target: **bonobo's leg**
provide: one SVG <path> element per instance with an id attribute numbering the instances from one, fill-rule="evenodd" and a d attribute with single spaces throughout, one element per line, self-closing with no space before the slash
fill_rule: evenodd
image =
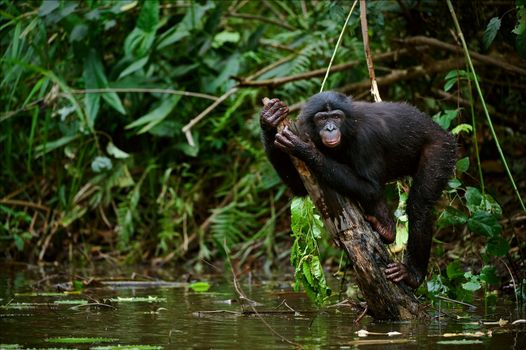
<path id="1" fill-rule="evenodd" d="M 386 203 L 384 199 L 381 199 L 374 204 L 371 208 L 366 208 L 368 207 L 363 205 L 366 209 L 365 218 L 371 225 L 373 229 L 379 234 L 382 241 L 387 244 L 393 243 L 396 237 L 395 226 L 394 222 L 392 218 L 389 214 L 389 211 Z"/>
<path id="2" fill-rule="evenodd" d="M 409 221 L 409 233 L 405 263 L 391 263 L 385 271 L 388 279 L 397 282 L 403 281 L 413 288 L 417 288 L 421 283 L 426 275 L 430 252 L 433 230 L 433 206 L 439 198 L 453 170 L 455 158 L 455 144 L 443 143 L 427 146 L 422 152 L 417 173 L 413 179 L 413 183 L 409 195 L 407 206 L 407 210 Z"/>

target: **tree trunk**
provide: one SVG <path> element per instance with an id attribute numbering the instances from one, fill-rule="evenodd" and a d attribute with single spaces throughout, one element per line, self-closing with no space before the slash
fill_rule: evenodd
<path id="1" fill-rule="evenodd" d="M 293 162 L 297 169 L 313 202 L 321 215 L 326 229 L 337 244 L 346 251 L 354 269 L 356 281 L 367 303 L 369 314 L 379 320 L 407 320 L 427 317 L 410 287 L 402 283 L 397 284 L 387 280 L 384 271 L 390 260 L 385 244 L 381 242 L 379 234 L 373 231 L 362 215 L 361 211 L 352 201 L 336 192 L 331 188 L 321 185 L 311 173 L 305 163 L 296 158 L 292 157 Z M 291 129 L 298 134 L 295 125 L 290 125 Z"/>

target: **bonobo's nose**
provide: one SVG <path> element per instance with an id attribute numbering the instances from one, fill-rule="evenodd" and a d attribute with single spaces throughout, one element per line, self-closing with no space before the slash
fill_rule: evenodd
<path id="1" fill-rule="evenodd" d="M 336 129 L 335 125 L 331 123 L 332 124 L 328 124 L 326 127 L 326 130 L 330 132 L 334 131 Z"/>

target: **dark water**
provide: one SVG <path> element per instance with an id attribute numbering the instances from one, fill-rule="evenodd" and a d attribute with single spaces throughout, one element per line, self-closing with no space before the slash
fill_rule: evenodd
<path id="1" fill-rule="evenodd" d="M 185 283 L 175 283 L 161 286 L 149 284 L 131 286 L 113 283 L 85 288 L 81 294 L 45 295 L 27 294 L 39 287 L 44 292 L 57 292 L 56 285 L 51 280 L 66 282 L 74 278 L 73 273 L 67 275 L 54 275 L 41 269 L 24 269 L 0 265 L 0 348 L 66 348 L 89 349 L 102 346 L 150 345 L 170 349 L 292 349 L 297 344 L 306 349 L 348 349 L 352 348 L 389 349 L 526 349 L 526 324 L 514 325 L 482 324 L 481 321 L 515 320 L 524 317 L 524 309 L 518 310 L 513 303 L 502 300 L 503 304 L 484 313 L 483 306 L 471 311 L 461 307 L 443 309 L 450 317 L 428 322 L 394 323 L 377 323 L 366 317 L 356 325 L 357 311 L 349 307 L 339 307 L 320 310 L 315 308 L 302 293 L 291 293 L 288 281 L 254 282 L 249 284 L 246 279 L 241 279 L 241 287 L 248 297 L 261 303 L 257 308 L 261 312 L 259 316 L 240 313 L 243 309 L 252 310 L 237 303 L 237 294 L 228 277 L 205 278 L 212 286 L 207 292 L 195 292 Z M 61 344 L 49 340 L 56 337 L 105 338 L 108 342 Z M 355 332 L 362 329 L 377 333 L 400 332 L 398 336 L 374 335 L 359 337 Z M 283 303 L 284 299 L 289 307 L 300 313 L 295 315 Z M 448 333 L 466 333 L 462 335 L 445 337 Z M 144 299 L 118 299 L 129 297 L 144 297 Z M 84 276 L 102 276 L 93 272 Z M 87 304 L 103 303 L 109 306 Z M 64 302 L 85 304 L 60 304 Z M 113 277 L 106 272 L 105 278 Z M 129 279 L 131 274 L 122 274 Z M 483 336 L 474 336 L 481 331 Z"/>

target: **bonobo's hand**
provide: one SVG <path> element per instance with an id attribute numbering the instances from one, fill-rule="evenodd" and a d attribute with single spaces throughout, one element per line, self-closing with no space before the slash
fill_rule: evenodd
<path id="1" fill-rule="evenodd" d="M 386 275 L 387 279 L 388 279 L 396 283 L 403 281 L 409 286 L 415 290 L 420 284 L 418 276 L 411 274 L 408 269 L 404 264 L 398 262 L 394 262 L 389 264 L 385 271 Z"/>
<path id="2" fill-rule="evenodd" d="M 262 129 L 266 131 L 271 131 L 276 130 L 277 126 L 283 119 L 287 117 L 289 110 L 287 106 L 280 100 L 275 98 L 268 101 L 265 105 L 261 113 L 260 118 L 260 124 Z"/>
<path id="3" fill-rule="evenodd" d="M 277 133 L 275 139 L 275 143 L 276 147 L 291 155 L 303 160 L 307 160 L 316 154 L 317 150 L 314 145 L 310 140 L 308 142 L 304 141 L 290 130 L 287 126 L 281 132 Z"/>

